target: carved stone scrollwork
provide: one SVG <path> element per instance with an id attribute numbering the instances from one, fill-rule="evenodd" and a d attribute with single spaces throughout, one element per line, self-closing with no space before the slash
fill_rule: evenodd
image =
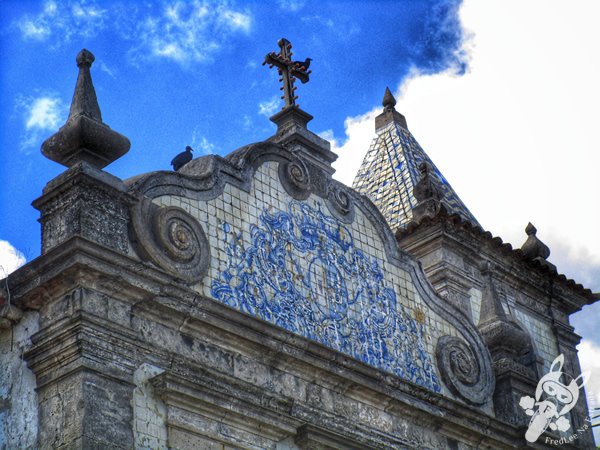
<path id="1" fill-rule="evenodd" d="M 279 163 L 279 178 L 287 193 L 297 200 L 303 200 L 309 197 L 310 193 L 310 174 L 304 163 L 299 160 L 294 160 L 290 161 Z"/>
<path id="2" fill-rule="evenodd" d="M 493 378 L 491 374 L 487 373 L 481 368 L 485 365 L 481 355 L 477 355 L 469 345 L 464 341 L 456 337 L 446 335 L 441 337 L 438 341 L 436 351 L 436 355 L 439 369 L 443 380 L 450 390 L 461 398 L 471 404 L 480 405 L 484 403 L 489 399 L 494 387 Z"/>
<path id="3" fill-rule="evenodd" d="M 344 186 L 334 181 L 330 184 L 327 202 L 330 210 L 337 218 L 346 223 L 350 223 L 353 221 L 355 212 L 354 205 L 352 199 L 348 194 Z"/>
<path id="4" fill-rule="evenodd" d="M 161 207 L 152 203 L 149 198 L 145 197 L 133 207 L 132 216 L 133 230 L 136 237 L 140 253 L 159 267 L 190 284 L 200 281 L 207 271 L 210 259 L 210 248 L 205 233 L 197 220 L 182 209 L 175 207 Z"/>

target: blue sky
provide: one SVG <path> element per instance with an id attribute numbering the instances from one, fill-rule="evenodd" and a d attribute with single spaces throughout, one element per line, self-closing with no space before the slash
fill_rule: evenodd
<path id="1" fill-rule="evenodd" d="M 0 157 L 1 179 L 12 188 L 2 190 L 0 203 L 11 212 L 2 221 L 0 235 L 32 258 L 40 252 L 35 212 L 28 204 L 39 195 L 44 183 L 61 171 L 61 167 L 43 158 L 39 152 L 40 143 L 65 122 L 77 74 L 74 57 L 81 48 L 88 48 L 97 56 L 92 73 L 105 123 L 129 137 L 133 145 L 129 154 L 111 166 L 109 171 L 121 177 L 168 168 L 171 158 L 188 144 L 195 148 L 197 157 L 204 152 L 224 154 L 249 142 L 265 140 L 275 129 L 267 118 L 279 109 L 277 73 L 261 65 L 266 53 L 277 49 L 277 40 L 285 35 L 294 45 L 296 59 L 313 58 L 313 74 L 310 83 L 299 87 L 300 105 L 315 116 L 311 129 L 318 131 L 330 129 L 339 136 L 344 134 L 344 118 L 362 113 L 379 100 L 387 84 L 400 80 L 412 66 L 429 73 L 452 67 L 461 72 L 465 63 L 455 53 L 461 45 L 461 31 L 457 15 L 457 1 L 361 2 L 305 2 L 288 0 L 279 2 L 71 2 L 2 1 L 1 6 L 1 123 L 2 133 L 0 144 L 5 150 Z"/>
<path id="2" fill-rule="evenodd" d="M 131 152 L 105 169 L 122 178 L 153 170 L 168 170 L 171 158 L 190 144 L 199 156 L 208 153 L 226 154 L 242 145 L 268 138 L 275 129 L 267 118 L 280 108 L 277 73 L 261 65 L 266 53 L 277 49 L 277 40 L 284 36 L 293 42 L 296 59 L 313 58 L 310 83 L 298 86 L 299 105 L 315 117 L 308 128 L 329 139 L 340 156 L 337 177 L 349 184 L 371 141 L 374 120 L 386 85 L 397 95 L 397 108 L 407 116 L 409 128 L 483 226 L 516 247 L 524 243 L 526 222 L 532 221 L 553 252 L 550 259 L 564 274 L 600 292 L 600 190 L 596 180 L 600 159 L 600 138 L 596 132 L 597 106 L 600 102 L 600 33 L 594 19 L 600 16 L 599 4 L 594 1 L 541 0 L 447 1 L 314 1 L 292 0 L 243 2 L 21 1 L 0 1 L 0 204 L 0 262 L 31 260 L 40 254 L 38 214 L 29 204 L 40 195 L 44 184 L 65 169 L 40 155 L 40 144 L 66 121 L 77 74 L 75 55 L 85 47 L 97 56 L 91 72 L 105 123 L 130 138 Z M 600 341 L 598 304 L 575 317 L 573 322 L 587 346 L 579 350 L 587 365 L 600 371 Z"/>

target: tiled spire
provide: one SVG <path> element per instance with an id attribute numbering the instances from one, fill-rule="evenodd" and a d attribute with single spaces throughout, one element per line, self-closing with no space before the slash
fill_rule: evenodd
<path id="1" fill-rule="evenodd" d="M 419 204 L 412 191 L 421 177 L 419 166 L 426 162 L 428 176 L 439 192 L 440 197 L 439 202 L 449 214 L 458 214 L 464 219 L 475 225 L 480 225 L 464 204 L 409 131 L 405 117 L 395 110 L 396 101 L 390 90 L 386 88 L 383 102 L 384 110 L 375 120 L 376 134 L 353 183 L 355 189 L 370 198 L 380 210 L 392 228 L 402 227 L 413 220 L 413 210 Z"/>
<path id="2" fill-rule="evenodd" d="M 68 167 L 84 161 L 99 169 L 104 167 L 124 155 L 130 149 L 130 142 L 126 137 L 112 130 L 103 122 L 91 76 L 90 69 L 95 59 L 94 55 L 84 48 L 78 54 L 76 60 L 79 69 L 79 73 L 68 119 L 64 126 L 42 144 L 42 153 L 48 158 Z"/>

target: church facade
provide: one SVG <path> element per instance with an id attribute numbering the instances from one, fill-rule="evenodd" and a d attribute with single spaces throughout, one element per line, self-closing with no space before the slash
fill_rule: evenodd
<path id="1" fill-rule="evenodd" d="M 549 420 L 532 440 L 531 417 L 544 417 L 521 399 L 535 397 L 539 379 L 559 366 L 574 377 L 581 373 L 575 347 L 580 339 L 569 324 L 569 316 L 599 296 L 557 273 L 532 225 L 522 249 L 515 249 L 484 231 L 414 139 L 388 90 L 383 112 L 376 120 L 376 136 L 352 189 L 334 180 L 330 144 L 307 129 L 311 116 L 293 104 L 293 80 L 308 78 L 307 68 L 286 66 L 285 41 L 280 54 L 267 55 L 289 84 L 286 107 L 270 119 L 278 125 L 275 135 L 263 142 L 247 145 L 223 157 L 211 155 L 192 160 L 179 170 L 155 172 L 122 180 L 102 169 L 129 150 L 129 140 L 103 124 L 90 73 L 94 55 L 84 50 L 77 57 L 79 76 L 68 122 L 42 145 L 43 155 L 68 167 L 48 184 L 33 206 L 40 211 L 42 255 L 10 275 L 0 287 L 1 388 L 0 393 L 0 448 L 297 449 L 451 449 L 548 447 L 563 437 L 565 449 L 593 447 L 584 392 L 559 412 L 562 422 Z"/>

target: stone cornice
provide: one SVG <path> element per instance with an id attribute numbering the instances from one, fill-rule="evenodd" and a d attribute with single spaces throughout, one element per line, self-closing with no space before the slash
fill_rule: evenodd
<path id="1" fill-rule="evenodd" d="M 519 284 L 548 295 L 547 289 L 552 283 L 556 294 L 560 294 L 561 306 L 567 313 L 571 314 L 581 309 L 584 305 L 593 303 L 599 299 L 597 295 L 561 274 L 554 272 L 546 266 L 536 261 L 525 261 L 521 249 L 513 249 L 511 245 L 503 242 L 501 238 L 495 237 L 489 232 L 461 219 L 458 215 L 449 215 L 443 211 L 432 219 L 426 218 L 419 224 L 411 223 L 405 230 L 398 230 L 396 237 L 403 248 L 410 247 L 415 240 L 413 236 L 419 235 L 419 240 L 422 235 L 433 241 L 442 229 L 444 238 L 451 238 L 458 248 L 469 249 L 475 259 L 483 253 L 487 258 L 502 264 L 498 264 L 498 270 L 515 280 Z M 533 285 L 530 280 L 533 275 L 537 280 Z"/>
<path id="2" fill-rule="evenodd" d="M 192 336 L 209 331 L 214 338 L 216 331 L 221 335 L 221 344 L 252 351 L 257 355 L 267 355 L 271 364 L 278 360 L 288 370 L 313 378 L 319 373 L 319 382 L 332 388 L 343 389 L 343 394 L 364 402 L 367 398 L 382 409 L 399 414 L 413 415 L 423 422 L 435 421 L 437 417 L 447 417 L 443 431 L 461 433 L 460 429 L 476 430 L 484 435 L 494 429 L 494 435 L 506 437 L 506 442 L 520 438 L 517 432 L 502 422 L 481 414 L 481 410 L 432 392 L 374 368 L 328 348 L 199 295 L 184 284 L 176 283 L 165 273 L 122 254 L 81 238 L 75 237 L 50 251 L 13 274 L 10 283 L 15 302 L 25 308 L 38 309 L 74 288 L 73 281 L 82 286 L 90 285 L 96 290 L 127 301 L 133 305 L 132 317 L 151 314 L 156 322 L 166 321 Z M 34 338 L 34 348 L 27 355 L 31 365 L 40 376 L 53 370 L 52 380 L 83 369 L 101 373 L 127 383 L 128 372 L 132 371 L 136 361 L 129 358 L 130 367 L 106 369 L 106 363 L 111 361 L 113 351 L 121 347 L 127 349 L 122 353 L 147 359 L 151 353 L 155 355 L 151 360 L 166 358 L 176 362 L 179 357 L 148 344 L 141 347 L 127 327 L 81 312 L 56 325 L 40 331 Z M 503 443 L 495 441 L 499 448 Z"/>
<path id="3" fill-rule="evenodd" d="M 220 345 L 227 346 L 233 351 L 241 351 L 250 358 L 264 358 L 266 363 L 301 376 L 330 389 L 342 391 L 344 395 L 376 406 L 381 409 L 398 415 L 416 417 L 421 423 L 435 421 L 437 417 L 452 417 L 456 419 L 454 425 L 445 424 L 449 429 L 464 426 L 487 434 L 490 427 L 503 429 L 499 434 L 520 440 L 519 435 L 507 425 L 488 416 L 482 415 L 480 410 L 466 405 L 407 382 L 393 375 L 384 373 L 370 366 L 324 346 L 278 328 L 200 296 L 186 301 L 171 297 L 161 297 L 138 305 L 135 312 L 155 321 L 168 323 L 190 336 L 200 338 L 207 334 L 212 340 L 217 339 Z M 178 365 L 174 359 L 173 368 Z"/>

